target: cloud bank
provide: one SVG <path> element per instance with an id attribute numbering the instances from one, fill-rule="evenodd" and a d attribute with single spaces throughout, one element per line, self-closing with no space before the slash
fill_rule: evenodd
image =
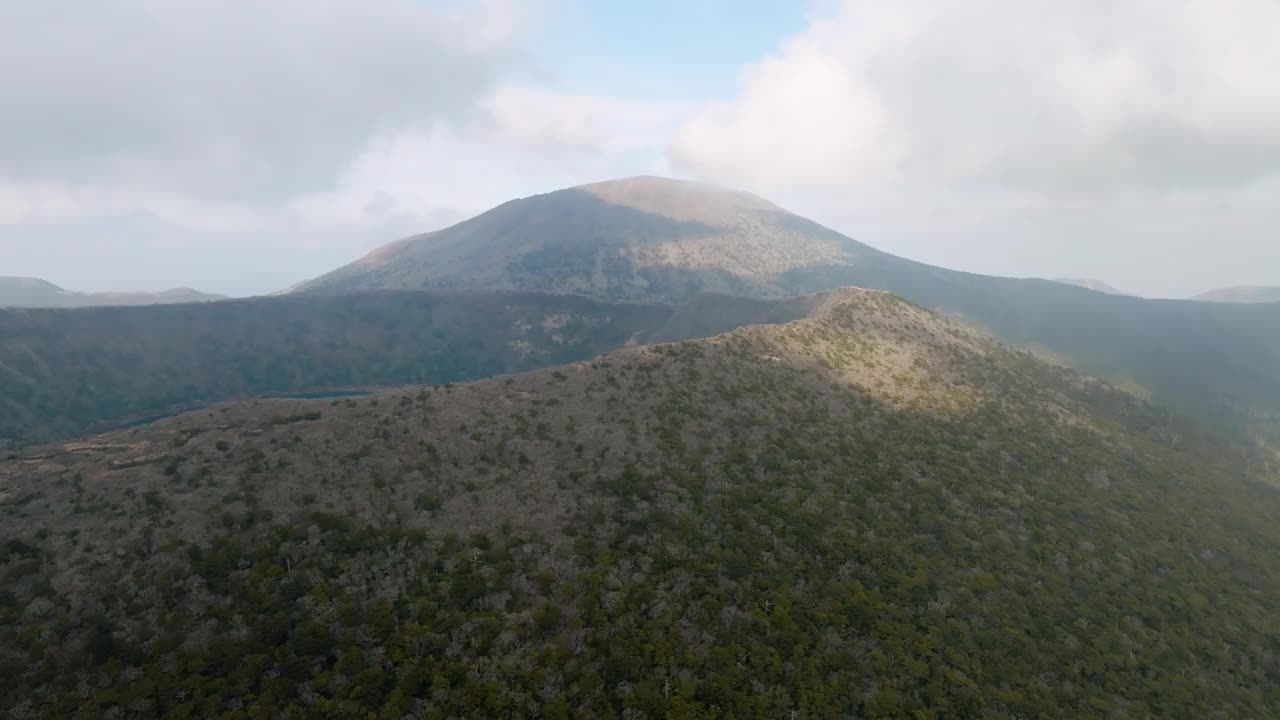
<path id="1" fill-rule="evenodd" d="M 522 0 L 285 0 L 264 4 L 198 0 L 125 0 L 68 10 L 53 3 L 7 3 L 0 11 L 0 67 L 23 69 L 0 78 L 0 259 L 7 274 L 65 265 L 57 280 L 78 288 L 167 286 L 179 282 L 242 292 L 264 291 L 341 263 L 382 242 L 454 220 L 507 198 L 499 193 L 523 194 L 640 167 L 650 172 L 659 155 L 637 147 L 637 137 L 660 148 L 652 133 L 672 124 L 672 108 L 578 95 L 548 87 L 528 44 L 542 19 L 540 5 Z M 174 260 L 173 247 L 188 247 L 196 258 L 253 248 L 251 276 L 278 278 L 228 286 Z M 59 258 L 104 258 L 106 263 L 55 262 Z"/>
<path id="2" fill-rule="evenodd" d="M 1271 76 L 1280 63 L 1280 5 L 1273 0 L 1022 0 L 976 0 L 962 4 L 915 0 L 820 0 L 807 27 L 741 70 L 739 84 L 703 102 L 653 100 L 655 81 L 646 83 L 646 99 L 630 97 L 624 81 L 607 97 L 558 84 L 542 32 L 565 3 L 524 0 L 282 0 L 265 4 L 200 0 L 120 0 L 67 10 L 55 3 L 17 2 L 0 5 L 0 66 L 20 71 L 0 74 L 0 274 L 31 273 L 83 290 L 191 285 L 231 293 L 272 291 L 347 261 L 380 243 L 452 222 L 511 198 L 611 177 L 643 173 L 674 174 L 749 189 L 886 250 L 942 265 L 997 274 L 1094 277 L 1147 294 L 1189 295 L 1216 284 L 1280 284 L 1280 88 Z M 700 37 L 681 57 L 715 52 L 733 38 Z M 618 67 L 649 67 L 645 56 L 619 57 Z M 685 97 L 674 74 L 670 97 Z"/>
<path id="3" fill-rule="evenodd" d="M 781 43 L 777 52 L 744 69 L 736 97 L 703 107 L 686 122 L 668 148 L 673 166 L 698 177 L 749 186 L 887 249 L 955 267 L 1006 274 L 1097 274 L 1153 294 L 1183 295 L 1211 283 L 1280 282 L 1269 270 L 1280 266 L 1280 243 L 1274 242 L 1280 207 L 1280 88 L 1273 77 L 1280 55 L 1273 31 L 1280 26 L 1280 5 L 1271 0 L 1185 0 L 1106 3 L 1089 0 L 978 0 L 964 4 L 922 0 L 850 0 L 833 4 L 806 31 Z"/>
<path id="4" fill-rule="evenodd" d="M 1059 194 L 1085 194 L 1135 189 L 1190 190 L 1244 187 L 1280 171 L 1280 95 L 1274 74 L 1280 55 L 1273 31 L 1280 26 L 1280 5 L 1270 0 L 1136 0 L 1119 4 L 1078 0 L 983 0 L 961 4 L 914 0 L 861 0 L 848 2 L 745 72 L 739 97 L 707 107 L 690 120 L 672 144 L 676 164 L 706 174 L 747 177 L 762 185 L 855 189 L 887 183 L 924 183 Z"/>

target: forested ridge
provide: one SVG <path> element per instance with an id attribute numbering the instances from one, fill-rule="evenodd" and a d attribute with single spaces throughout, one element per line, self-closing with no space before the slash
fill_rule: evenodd
<path id="1" fill-rule="evenodd" d="M 749 327 L 710 339 L 626 349 L 592 360 L 517 376 L 329 401 L 268 401 L 231 404 L 80 442 L 28 449 L 0 466 L 0 673 L 5 707 L 14 717 L 333 718 L 1280 718 L 1279 501 L 1274 486 L 1247 477 L 1243 458 L 1168 413 L 1108 386 L 1012 350 L 885 293 L 845 291 L 825 297 L 812 318 L 782 325 Z"/>
<path id="2" fill-rule="evenodd" d="M 445 383 L 543 367 L 595 356 L 661 329 L 674 310 L 667 306 L 603 303 L 579 297 L 541 293 L 467 292 L 382 292 L 333 297 L 273 297 L 211 303 L 131 308 L 99 308 L 68 310 L 0 310 L 0 447 L 58 440 L 216 402 L 283 393 L 296 393 L 355 387 Z"/>

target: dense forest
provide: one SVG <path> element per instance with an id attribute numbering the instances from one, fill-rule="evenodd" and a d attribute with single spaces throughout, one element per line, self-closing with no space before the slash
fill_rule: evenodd
<path id="1" fill-rule="evenodd" d="M 146 307 L 63 310 L 0 310 L 0 443 L 44 442 L 166 415 L 212 402 L 269 395 L 370 386 L 443 383 L 527 370 L 591 357 L 659 331 L 674 311 L 671 307 L 601 303 L 578 297 L 532 293 L 463 293 L 387 292 L 334 297 L 275 297 L 213 303 Z"/>
<path id="2" fill-rule="evenodd" d="M 629 344 L 706 337 L 746 325 L 785 322 L 805 317 L 827 294 L 765 299 L 705 293 L 677 306 L 603 302 L 580 296 L 533 292 L 389 291 L 347 295 L 296 295 L 189 305 L 67 310 L 0 310 L 0 450 L 128 426 L 221 401 L 278 395 L 465 381 L 582 360 Z M 1174 410 L 1250 451 L 1256 464 L 1280 473 L 1280 409 L 1280 383 L 1279 346 L 1249 339 L 1261 328 L 1273 327 L 1280 338 L 1280 306 L 1227 307 L 1197 302 L 1134 306 L 1144 314 L 1135 324 L 1105 303 L 1134 301 L 1067 287 L 1004 296 L 986 293 L 982 310 L 953 305 L 942 282 L 935 289 L 926 281 L 913 289 L 964 318 L 994 316 L 995 334 L 1013 338 L 1040 356 L 1089 371 Z M 1045 346 L 1012 308 L 1035 308 L 1038 316 L 1054 318 L 1055 342 Z M 1086 310 L 1058 313 L 1043 293 L 1084 294 Z M 1179 328 L 1186 323 L 1203 328 L 1184 339 Z M 1066 355 L 1048 349 L 1069 341 L 1075 349 Z"/>
<path id="3" fill-rule="evenodd" d="M 607 303 L 576 296 L 539 292 L 373 292 L 339 296 L 291 296 L 160 307 L 65 310 L 0 310 L 0 449 L 56 440 L 147 422 L 224 400 L 331 393 L 412 384 L 441 384 L 528 370 L 589 358 L 630 344 L 710 336 L 748 324 L 784 322 L 807 316 L 825 295 L 766 300 L 706 294 L 678 306 Z"/>
<path id="4" fill-rule="evenodd" d="M 596 359 L 504 378 L 323 401 L 272 400 L 220 406 L 85 441 L 25 450 L 0 466 L 0 679 L 4 708 L 14 718 L 912 718 L 1280 718 L 1280 573 L 1273 558 L 1280 538 L 1280 499 L 1274 486 L 1248 478 L 1243 458 L 1165 412 L 1108 386 L 1004 347 L 885 293 L 844 291 L 815 306 L 811 317 L 784 325 L 747 327 L 716 338 L 625 349 Z"/>

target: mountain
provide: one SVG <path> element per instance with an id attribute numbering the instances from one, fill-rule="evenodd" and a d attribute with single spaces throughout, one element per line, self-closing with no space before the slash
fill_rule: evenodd
<path id="1" fill-rule="evenodd" d="M 1201 301 L 1231 303 L 1265 303 L 1280 302 L 1280 287 L 1268 286 L 1239 286 L 1212 290 L 1196 296 L 1194 300 Z"/>
<path id="2" fill-rule="evenodd" d="M 18 277 L 0 277 L 0 307 L 53 308 L 107 306 L 126 306 L 160 304 L 206 302 L 222 299 L 226 296 L 206 294 L 189 288 L 177 288 L 156 293 L 120 292 L 87 293 L 68 291 L 41 279 Z"/>
<path id="3" fill-rule="evenodd" d="M 848 285 L 884 289 L 1092 374 L 1110 379 L 1246 442 L 1280 447 L 1280 307 L 1245 307 L 1108 295 L 1047 280 L 992 277 L 938 268 L 888 255 L 751 195 L 689 182 L 642 177 L 578 187 L 512 201 L 452 227 L 395 242 L 352 264 L 303 285 L 302 292 L 334 293 L 383 288 L 428 288 L 509 289 L 572 292 L 615 301 L 681 303 L 707 291 L 766 298 L 806 294 Z"/>
<path id="4" fill-rule="evenodd" d="M 1131 395 L 1000 345 L 924 309 L 873 291 L 841 291 L 810 299 L 803 319 L 783 325 L 754 325 L 706 340 L 626 348 L 594 360 L 479 382 L 322 401 L 272 400 L 224 405 L 83 441 L 29 449 L 0 464 L 0 687 L 0 705 L 14 717 L 874 718 L 1280 718 L 1279 503 L 1276 487 L 1247 481 L 1236 453 Z"/>
<path id="5" fill-rule="evenodd" d="M 1100 280 L 1085 278 L 1060 278 L 1050 278 L 1055 282 L 1071 285 L 1111 295 L 1127 296 L 1131 294 L 1122 291 Z"/>
<path id="6" fill-rule="evenodd" d="M 793 284 L 782 277 L 789 272 L 851 261 L 861 255 L 878 255 L 877 251 L 787 212 L 754 195 L 688 182 L 649 177 L 592 184 L 509 202 L 479 216 L 446 229 L 397 241 L 346 267 L 301 285 L 301 292 L 349 292 L 354 290 L 447 288 L 536 290 L 584 294 L 619 301 L 680 303 L 704 291 L 771 297 L 795 294 Z"/>
<path id="7" fill-rule="evenodd" d="M 46 281 L 36 278 L 14 277 L 0 277 L 0 306 L 11 306 L 27 304 L 34 306 L 54 306 L 66 301 L 72 294 Z"/>

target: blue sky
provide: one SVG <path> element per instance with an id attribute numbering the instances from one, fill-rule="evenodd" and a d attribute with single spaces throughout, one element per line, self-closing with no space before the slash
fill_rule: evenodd
<path id="1" fill-rule="evenodd" d="M 549 0 L 549 12 L 540 23 L 535 55 L 541 58 L 554 82 L 577 92 L 606 95 L 623 93 L 631 97 L 652 100 L 701 102 L 710 99 L 730 99 L 736 90 L 740 68 L 773 52 L 784 37 L 803 30 L 813 9 L 806 2 L 706 0 L 656 0 L 652 2 L 604 2 L 588 0 Z"/>

